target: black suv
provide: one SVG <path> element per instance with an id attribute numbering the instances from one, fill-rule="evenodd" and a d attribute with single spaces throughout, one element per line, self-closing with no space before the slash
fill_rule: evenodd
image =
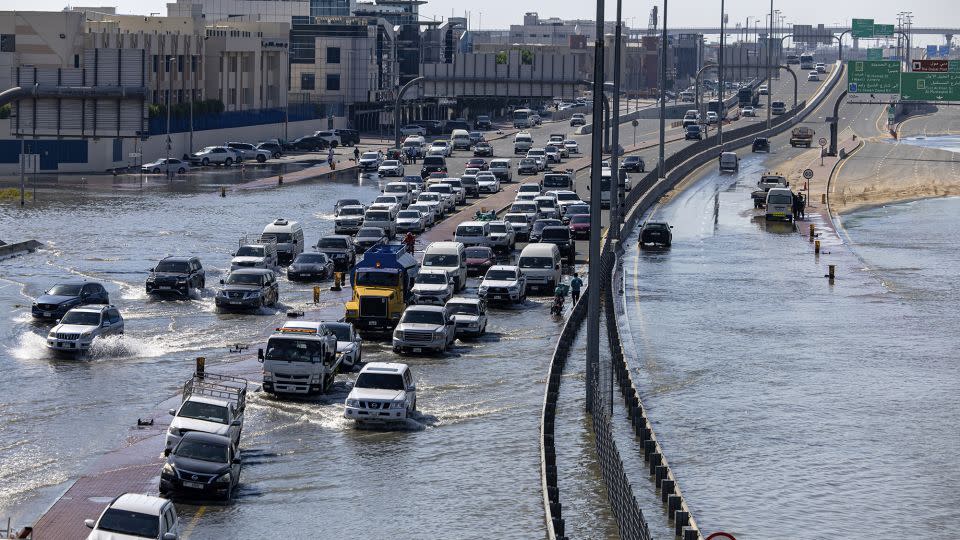
<path id="1" fill-rule="evenodd" d="M 161 471 L 159 491 L 162 496 L 180 495 L 206 499 L 215 498 L 231 500 L 234 488 L 238 485 L 241 471 L 241 461 L 240 454 L 229 437 L 196 431 L 187 431 L 174 449 L 165 451 L 167 459 Z"/>
<path id="2" fill-rule="evenodd" d="M 576 251 L 575 242 L 571 237 L 569 228 L 565 226 L 560 225 L 558 226 L 547 226 L 543 228 L 540 234 L 540 243 L 551 243 L 558 246 L 561 256 L 567 258 L 568 264 L 572 265 L 575 261 L 575 257 Z"/>
<path id="3" fill-rule="evenodd" d="M 68 311 L 74 307 L 90 304 L 109 304 L 109 297 L 107 292 L 101 284 L 86 282 L 68 282 L 55 285 L 35 300 L 32 306 L 32 316 L 41 319 L 60 319 Z"/>
<path id="4" fill-rule="evenodd" d="M 197 257 L 167 257 L 159 261 L 155 268 L 151 269 L 146 281 L 146 293 L 160 295 L 165 294 L 178 295 L 182 297 L 188 297 L 191 289 L 195 288 L 201 291 L 205 286 L 205 272 Z"/>
<path id="5" fill-rule="evenodd" d="M 332 131 L 339 136 L 341 140 L 341 144 L 344 146 L 354 146 L 360 142 L 360 138 L 358 130 L 348 129 L 336 129 Z"/>
<path id="6" fill-rule="evenodd" d="M 672 243 L 672 226 L 665 222 L 652 221 L 654 222 L 646 222 L 643 226 L 640 233 L 639 246 L 643 250 L 647 244 L 670 247 Z"/>
<path id="7" fill-rule="evenodd" d="M 645 163 L 642 157 L 638 156 L 626 156 L 622 162 L 620 168 L 626 171 L 642 173 L 645 172 Z"/>
<path id="8" fill-rule="evenodd" d="M 752 152 L 770 152 L 770 146 L 768 138 L 756 138 L 752 144 Z"/>
<path id="9" fill-rule="evenodd" d="M 312 151 L 316 151 L 324 149 L 329 145 L 325 140 L 311 135 L 298 138 L 291 142 L 292 146 L 294 150 Z"/>
<path id="10" fill-rule="evenodd" d="M 448 172 L 447 165 L 444 157 L 440 156 L 427 156 L 423 158 L 421 173 L 421 178 L 428 178 L 431 173 L 439 172 L 445 174 Z"/>

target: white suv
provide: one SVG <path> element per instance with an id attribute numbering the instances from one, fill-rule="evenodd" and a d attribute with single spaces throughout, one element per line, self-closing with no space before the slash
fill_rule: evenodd
<path id="1" fill-rule="evenodd" d="M 409 352 L 416 353 L 421 353 L 427 350 L 439 353 L 445 352 L 453 343 L 455 339 L 455 322 L 445 307 L 437 306 L 414 305 L 406 308 L 393 334 L 392 344 L 394 352 L 399 353 Z"/>
<path id="2" fill-rule="evenodd" d="M 490 303 L 514 303 L 523 304 L 526 299 L 526 277 L 517 266 L 507 265 L 494 265 L 488 270 L 481 283 L 478 290 L 478 297 Z"/>
<path id="3" fill-rule="evenodd" d="M 47 337 L 47 347 L 55 351 L 70 352 L 83 352 L 88 350 L 95 338 L 111 335 L 122 335 L 124 331 L 124 322 L 117 308 L 111 305 L 85 305 L 70 309 L 50 331 Z"/>
<path id="4" fill-rule="evenodd" d="M 400 363 L 371 362 L 364 365 L 345 402 L 344 418 L 354 420 L 359 424 L 370 423 L 403 422 L 416 413 L 416 386 L 408 365 Z"/>
<path id="5" fill-rule="evenodd" d="M 122 538 L 164 540 L 178 540 L 180 524 L 173 502 L 167 499 L 143 494 L 125 493 L 112 500 L 97 519 L 86 519 L 84 524 L 93 531 L 87 536 L 87 540 L 104 540 Z"/>
<path id="6" fill-rule="evenodd" d="M 415 304 L 423 304 L 444 305 L 453 295 L 453 286 L 446 271 L 442 269 L 432 269 L 424 268 L 419 271 L 411 291 Z"/>

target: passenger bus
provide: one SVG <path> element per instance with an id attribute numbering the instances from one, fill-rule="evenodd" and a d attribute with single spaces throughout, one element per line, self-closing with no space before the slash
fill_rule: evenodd
<path id="1" fill-rule="evenodd" d="M 524 129 L 533 127 L 533 116 L 534 112 L 530 109 L 517 109 L 513 111 L 513 124 L 514 128 Z"/>
<path id="2" fill-rule="evenodd" d="M 709 101 L 707 107 L 707 112 L 713 112 L 717 113 L 719 119 L 726 119 L 726 111 L 725 107 L 721 108 L 720 100 L 715 99 Z"/>
<path id="3" fill-rule="evenodd" d="M 752 106 L 756 107 L 759 103 L 759 93 L 757 88 L 748 85 L 743 87 L 738 90 L 738 102 L 740 107 Z"/>
<path id="4" fill-rule="evenodd" d="M 805 53 L 800 55 L 800 68 L 806 70 L 811 70 L 815 69 L 815 63 L 813 54 Z"/>

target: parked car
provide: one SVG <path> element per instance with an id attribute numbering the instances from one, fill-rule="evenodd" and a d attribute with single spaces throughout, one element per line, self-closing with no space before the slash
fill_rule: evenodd
<path id="1" fill-rule="evenodd" d="M 280 143 L 276 142 L 261 142 L 255 147 L 259 150 L 268 152 L 273 159 L 278 159 L 282 157 L 284 148 Z"/>
<path id="2" fill-rule="evenodd" d="M 659 246 L 670 247 L 672 243 L 672 226 L 665 222 L 659 221 L 649 221 L 644 223 L 641 229 L 639 239 L 639 247 L 642 249 L 649 245 L 655 245 Z"/>
<path id="3" fill-rule="evenodd" d="M 631 156 L 625 156 L 620 166 L 623 170 L 641 173 L 645 172 L 645 162 L 642 157 L 633 155 Z"/>
<path id="4" fill-rule="evenodd" d="M 117 308 L 112 305 L 85 305 L 71 308 L 48 333 L 46 343 L 49 349 L 60 352 L 79 353 L 88 351 L 95 339 L 112 335 L 122 335 L 124 331 L 124 321 Z"/>
<path id="5" fill-rule="evenodd" d="M 485 300 L 489 303 L 510 303 L 521 304 L 525 303 L 527 285 L 525 276 L 517 266 L 507 265 L 494 265 L 486 273 L 478 288 L 478 297 Z"/>
<path id="6" fill-rule="evenodd" d="M 257 268 L 242 268 L 230 272 L 226 278 L 220 281 L 222 286 L 218 292 L 215 301 L 215 306 L 219 310 L 258 309 L 265 306 L 275 306 L 279 299 L 279 287 L 273 270 Z"/>
<path id="7" fill-rule="evenodd" d="M 422 268 L 416 276 L 411 292 L 413 299 L 413 303 L 420 305 L 426 304 L 443 306 L 453 295 L 453 286 L 445 270 L 439 269 Z"/>
<path id="8" fill-rule="evenodd" d="M 287 275 L 289 281 L 310 281 L 320 279 L 328 279 L 333 276 L 334 268 L 334 262 L 325 253 L 313 253 L 305 252 L 299 254 L 292 262 L 288 268 Z"/>
<path id="9" fill-rule="evenodd" d="M 413 305 L 406 308 L 393 334 L 392 345 L 394 352 L 402 354 L 406 352 L 419 353 L 426 351 L 432 351 L 438 353 L 444 352 L 455 342 L 455 323 L 450 314 L 444 306 Z"/>
<path id="10" fill-rule="evenodd" d="M 384 177 L 403 177 L 405 170 L 403 164 L 397 160 L 385 160 L 380 165 L 377 170 L 379 176 Z"/>
<path id="11" fill-rule="evenodd" d="M 328 144 L 323 140 L 317 137 L 311 135 L 300 137 L 290 142 L 294 150 L 309 151 L 315 152 L 327 148 Z"/>
<path id="12" fill-rule="evenodd" d="M 399 363 L 371 362 L 364 365 L 345 401 L 344 417 L 359 424 L 404 422 L 416 413 L 417 389 L 408 365 Z"/>
<path id="13" fill-rule="evenodd" d="M 329 147 L 336 148 L 342 145 L 342 142 L 339 135 L 335 131 L 327 130 L 322 130 L 314 132 L 313 136 L 318 138 L 326 142 Z"/>
<path id="14" fill-rule="evenodd" d="M 358 231 L 355 237 L 355 245 L 358 253 L 363 253 L 375 245 L 386 244 L 389 240 L 384 230 L 379 227 L 364 226 Z"/>
<path id="15" fill-rule="evenodd" d="M 360 138 L 358 130 L 348 129 L 334 129 L 333 131 L 340 139 L 341 145 L 346 146 L 354 146 L 360 143 Z"/>
<path id="16" fill-rule="evenodd" d="M 484 141 L 480 141 L 474 145 L 473 152 L 474 156 L 481 156 L 492 157 L 494 154 L 494 150 L 492 146 L 488 142 Z"/>
<path id="17" fill-rule="evenodd" d="M 496 256 L 492 248 L 487 246 L 474 246 L 466 248 L 466 266 L 468 275 L 484 275 L 488 269 L 496 263 Z"/>
<path id="18" fill-rule="evenodd" d="M 351 235 L 338 234 L 332 235 L 327 235 L 320 238 L 315 247 L 317 251 L 324 254 L 333 261 L 335 270 L 345 270 L 354 265 L 356 261 L 356 255 L 358 250 Z M 356 208 L 357 207 L 351 206 L 343 209 Z M 358 232 L 363 228 L 357 228 Z"/>
<path id="19" fill-rule="evenodd" d="M 173 496 L 184 495 L 189 497 L 214 498 L 231 501 L 234 490 L 239 483 L 242 463 L 239 451 L 229 437 L 196 431 L 187 431 L 175 447 L 167 453 L 166 462 L 161 471 L 159 493 L 164 496 Z"/>
<path id="20" fill-rule="evenodd" d="M 481 336 L 486 333 L 487 322 L 486 303 L 484 300 L 478 298 L 456 297 L 449 300 L 445 306 L 450 314 L 454 321 L 455 333 L 456 337 L 460 338 L 467 337 L 476 337 Z"/>
<path id="21" fill-rule="evenodd" d="M 226 146 L 240 153 L 243 160 L 254 160 L 260 163 L 263 163 L 271 157 L 271 153 L 269 151 L 259 149 L 252 144 L 237 142 L 227 142 Z"/>
<path id="22" fill-rule="evenodd" d="M 124 493 L 111 501 L 96 520 L 87 518 L 83 523 L 93 531 L 87 536 L 87 540 L 147 539 L 156 540 L 178 540 L 181 532 L 180 521 L 173 502 L 164 498 L 144 494 Z"/>
<path id="23" fill-rule="evenodd" d="M 415 125 L 405 125 L 400 128 L 400 133 L 405 136 L 413 135 L 426 136 L 427 134 L 427 129 L 421 126 Z"/>
<path id="24" fill-rule="evenodd" d="M 191 164 L 199 164 L 203 166 L 216 165 L 230 166 L 236 161 L 235 154 L 230 150 L 221 146 L 209 146 L 191 155 L 189 160 Z"/>
<path id="25" fill-rule="evenodd" d="M 31 313 L 34 318 L 43 319 L 60 319 L 72 308 L 84 305 L 95 304 L 109 304 L 109 296 L 106 290 L 100 283 L 90 282 L 71 281 L 57 284 L 50 288 L 42 295 L 36 298 L 32 305 Z"/>
<path id="26" fill-rule="evenodd" d="M 190 170 L 190 165 L 182 160 L 173 158 L 167 159 L 160 159 L 141 165 L 141 172 L 149 174 L 157 174 L 161 173 L 166 174 L 184 174 Z"/>
<path id="27" fill-rule="evenodd" d="M 770 152 L 770 144 L 768 138 L 759 137 L 755 138 L 752 144 L 752 152 Z"/>
<path id="28" fill-rule="evenodd" d="M 145 287 L 147 294 L 171 294 L 183 297 L 189 297 L 191 289 L 202 290 L 205 286 L 205 272 L 197 257 L 166 257 L 151 269 L 146 281 Z"/>

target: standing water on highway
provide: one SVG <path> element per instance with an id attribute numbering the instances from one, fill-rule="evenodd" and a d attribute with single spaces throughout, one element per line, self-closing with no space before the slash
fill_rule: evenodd
<path id="1" fill-rule="evenodd" d="M 960 480 L 956 449 L 960 443 L 960 366 L 956 365 L 957 291 L 951 272 L 957 258 L 956 199 L 916 204 L 921 210 L 878 210 L 845 218 L 855 250 L 866 262 L 833 242 L 817 260 L 810 244 L 790 223 L 767 222 L 752 206 L 749 194 L 764 166 L 756 156 L 746 156 L 737 175 L 720 175 L 711 170 L 651 214 L 674 225 L 672 249 L 639 251 L 632 245 L 625 258 L 626 345 L 637 350 L 636 371 L 644 402 L 697 521 L 706 530 L 725 530 L 742 539 L 890 536 L 889 530 L 913 539 L 939 536 L 944 525 L 960 522 L 955 486 Z M 832 286 L 824 277 L 827 264 L 837 264 L 837 280 Z"/>
<path id="2" fill-rule="evenodd" d="M 216 314 L 213 295 L 242 233 L 256 233 L 278 216 L 302 222 L 308 247 L 332 230 L 332 202 L 344 196 L 370 201 L 380 192 L 377 182 L 365 177 L 358 182 L 294 184 L 278 189 L 229 193 L 224 199 L 212 193 L 145 192 L 42 192 L 39 204 L 24 212 L 13 206 L 0 207 L 0 235 L 4 240 L 34 238 L 47 246 L 36 253 L 0 261 L 0 334 L 3 344 L 0 350 L 0 440 L 0 516 L 12 516 L 15 523 L 30 523 L 97 457 L 125 443 L 137 418 L 154 414 L 161 403 L 174 396 L 193 369 L 193 357 L 205 356 L 209 367 L 251 356 L 291 309 L 312 310 L 311 285 L 280 281 L 280 308 L 241 315 Z M 547 362 L 561 322 L 547 318 L 545 299 L 531 298 L 523 308 L 491 309 L 487 336 L 459 343 L 445 356 L 397 358 L 386 343 L 365 342 L 364 361 L 404 361 L 411 365 L 418 387 L 418 416 L 403 429 L 388 431 L 358 430 L 342 417 L 343 403 L 354 375 L 340 376 L 331 394 L 315 401 L 281 401 L 258 392 L 249 398 L 243 438 L 244 467 L 235 504 L 204 509 L 178 504 L 181 517 L 189 521 L 202 512 L 193 529 L 196 538 L 229 538 L 241 530 L 249 537 L 309 535 L 345 538 L 374 537 L 461 537 L 481 534 L 504 538 L 539 538 L 543 529 L 537 429 Z M 56 358 L 46 350 L 44 339 L 50 325 L 32 322 L 30 302 L 55 283 L 72 278 L 102 282 L 125 319 L 125 335 L 104 339 L 85 359 Z M 167 254 L 198 255 L 207 271 L 207 289 L 188 302 L 147 298 L 143 285 L 149 268 Z M 242 355 L 228 352 L 233 343 L 250 345 Z M 475 295 L 477 282 L 471 278 L 466 294 Z M 327 304 L 331 313 L 342 307 Z"/>

